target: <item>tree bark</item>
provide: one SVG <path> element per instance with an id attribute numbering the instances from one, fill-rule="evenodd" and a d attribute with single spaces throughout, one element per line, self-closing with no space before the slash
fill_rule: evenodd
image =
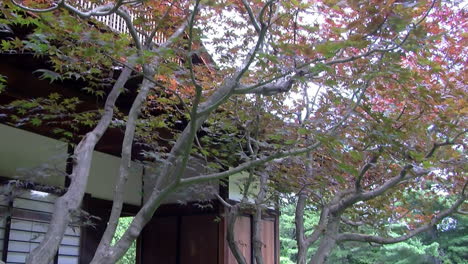
<path id="1" fill-rule="evenodd" d="M 235 239 L 235 224 L 237 220 L 237 218 L 239 214 L 239 208 L 240 204 L 238 204 L 231 206 L 228 213 L 227 214 L 227 238 L 228 245 L 230 249 L 238 263 L 239 264 L 247 264 L 245 257 L 240 250 L 238 245 Z"/>
<path id="2" fill-rule="evenodd" d="M 267 192 L 267 188 L 268 174 L 267 172 L 260 172 L 260 189 L 258 193 L 257 197 L 255 201 L 255 213 L 253 217 L 253 235 L 252 233 L 253 241 L 253 253 L 256 264 L 264 264 L 263 258 L 262 251 L 264 245 L 264 241 L 262 241 L 262 220 L 263 208 L 265 205 L 265 200 Z"/>
<path id="3" fill-rule="evenodd" d="M 305 240 L 304 221 L 305 199 L 306 201 L 307 197 L 302 190 L 299 195 L 298 200 L 296 206 L 295 214 L 296 242 L 298 247 L 297 264 L 306 264 L 307 256 L 307 252 L 309 245 L 307 245 Z"/>
<path id="4" fill-rule="evenodd" d="M 127 181 L 131 164 L 131 155 L 136 125 L 136 122 L 141 111 L 142 104 L 145 101 L 152 84 L 151 82 L 145 79 L 142 84 L 139 92 L 130 110 L 126 126 L 124 138 L 122 146 L 121 159 L 118 178 L 115 187 L 113 199 L 113 205 L 107 227 L 101 240 L 91 263 L 99 263 L 98 260 L 101 256 L 106 255 L 118 224 L 122 209 L 124 200 L 123 200 L 125 184 Z"/>
<path id="5" fill-rule="evenodd" d="M 340 221 L 340 217 L 333 216 L 328 220 L 328 224 L 326 229 L 324 235 L 320 241 L 319 246 L 317 250 L 310 260 L 309 264 L 322 264 L 326 262 L 329 255 L 332 251 L 336 245 L 336 238 L 338 231 Z"/>
<path id="6" fill-rule="evenodd" d="M 141 109 L 153 84 L 149 79 L 145 78 L 142 83 L 139 91 L 135 99 L 129 112 L 122 146 L 121 159 L 119 171 L 119 176 L 116 183 L 114 191 L 113 203 L 111 213 L 108 224 L 91 263 L 100 263 L 102 257 L 108 254 L 110 245 L 116 229 L 121 213 L 123 205 L 123 198 L 125 185 L 128 178 L 129 169 L 131 162 L 131 156 L 135 131 L 136 123 L 141 112 Z M 156 49 L 157 51 L 169 47 L 184 31 L 188 23 L 183 22 L 179 27 L 169 38 Z M 143 72 L 145 76 L 154 76 L 154 71 L 159 65 L 159 58 L 156 58 L 152 64 L 146 65 L 143 66 Z M 126 22 L 131 24 L 131 20 Z"/>
<path id="7" fill-rule="evenodd" d="M 304 220 L 304 212 L 306 204 L 308 197 L 305 189 L 300 190 L 298 195 L 295 213 L 296 240 L 296 242 L 298 247 L 297 264 L 306 264 L 307 258 L 307 251 L 311 244 L 319 238 L 321 232 L 321 228 L 322 216 L 318 226 L 310 236 L 311 237 L 306 237 L 305 231 Z M 306 176 L 312 179 L 314 177 L 312 165 L 311 166 L 312 158 L 310 150 L 306 155 Z"/>
<path id="8" fill-rule="evenodd" d="M 182 182 L 181 177 L 186 167 L 185 158 L 190 152 L 191 148 L 196 132 L 215 109 L 229 98 L 233 94 L 234 90 L 239 84 L 239 80 L 251 63 L 249 58 L 247 63 L 231 76 L 226 78 L 219 88 L 204 102 L 199 106 L 197 112 L 179 137 L 169 154 L 169 158 L 165 163 L 158 176 L 163 177 L 168 180 L 169 184 L 164 190 L 153 189 L 147 201 L 136 215 L 129 228 L 115 246 L 111 247 L 108 254 L 99 259 L 96 259 L 96 263 L 103 264 L 112 264 L 121 258 L 133 241 L 137 238 L 144 226 L 150 219 L 163 200 L 172 192 L 179 188 L 191 182 Z M 258 41 L 263 41 L 263 37 Z M 211 178 L 206 180 L 213 180 Z"/>
<path id="9" fill-rule="evenodd" d="M 26 264 L 50 263 L 53 259 L 57 251 L 66 229 L 71 219 L 71 214 L 79 210 L 86 189 L 94 148 L 97 143 L 109 126 L 112 119 L 114 105 L 132 71 L 130 68 L 125 68 L 114 85 L 106 100 L 103 114 L 96 127 L 83 138 L 74 151 L 74 163 L 72 175 L 70 175 L 71 183 L 67 191 L 63 196 L 59 197 L 55 203 L 52 218 L 44 238 L 41 242 L 31 253 L 26 260 Z"/>

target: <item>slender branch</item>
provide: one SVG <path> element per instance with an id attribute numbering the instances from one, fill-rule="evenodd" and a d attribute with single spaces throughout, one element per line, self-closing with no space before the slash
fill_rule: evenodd
<path id="1" fill-rule="evenodd" d="M 117 0 L 115 4 L 109 4 L 103 5 L 96 7 L 91 10 L 85 12 L 78 9 L 62 0 L 57 3 L 52 7 L 45 9 L 38 9 L 30 8 L 21 4 L 17 3 L 15 0 L 11 0 L 13 4 L 27 11 L 38 13 L 50 12 L 58 9 L 63 8 L 83 18 L 89 18 L 93 16 L 106 16 L 115 13 L 124 19 L 131 35 L 138 49 L 141 49 L 141 44 L 137 34 L 137 32 L 132 23 L 130 16 L 126 12 L 118 9 L 123 5 L 123 0 Z"/>
<path id="2" fill-rule="evenodd" d="M 322 234 L 322 230 L 327 220 L 327 217 L 323 217 L 328 213 L 328 207 L 323 207 L 323 208 L 318 225 L 310 235 L 306 236 L 305 228 L 304 223 L 304 212 L 306 204 L 308 197 L 305 192 L 305 188 L 302 188 L 298 195 L 298 199 L 295 214 L 296 238 L 297 243 L 298 247 L 298 264 L 306 263 L 307 251 L 311 244 L 318 240 Z M 310 150 L 306 155 L 306 176 L 312 179 L 315 177 L 311 163 L 312 161 L 312 156 Z"/>
<path id="3" fill-rule="evenodd" d="M 413 28 L 414 28 L 423 22 L 428 16 L 435 6 L 435 5 L 437 2 L 437 0 L 433 0 L 430 6 L 426 12 L 423 16 L 419 21 L 415 23 Z"/>
<path id="4" fill-rule="evenodd" d="M 143 49 L 142 44 L 138 35 L 138 32 L 135 27 L 132 21 L 132 19 L 128 13 L 119 9 L 115 11 L 117 15 L 121 17 L 125 22 L 127 27 L 136 47 L 138 50 L 142 50 Z"/>
<path id="5" fill-rule="evenodd" d="M 408 179 L 407 174 L 411 172 L 414 175 L 411 177 L 418 177 L 428 173 L 428 170 L 422 170 L 418 167 L 415 167 L 411 164 L 406 164 L 401 170 L 398 176 L 391 178 L 383 184 L 373 190 L 365 192 L 357 192 L 358 189 L 344 197 L 333 203 L 331 210 L 335 212 L 343 211 L 351 205 L 358 201 L 367 201 L 381 195 L 387 191 L 395 186 L 404 182 Z M 429 152 L 430 153 L 429 157 L 433 155 L 440 146 L 439 146 Z M 455 139 L 465 133 L 467 131 L 463 131 L 456 135 Z M 466 183 L 463 189 L 462 195 L 465 195 Z M 449 144 L 441 144 L 441 146 L 446 145 L 451 145 Z M 415 171 L 416 168 L 421 170 Z"/>
<path id="6" fill-rule="evenodd" d="M 460 205 L 463 204 L 467 197 L 464 193 L 451 207 L 441 212 L 432 218 L 430 222 L 407 233 L 407 234 L 397 237 L 384 237 L 369 235 L 354 233 L 345 233 L 339 234 L 337 238 L 339 242 L 350 241 L 369 242 L 381 244 L 389 244 L 401 242 L 421 233 L 429 230 L 444 218 L 455 212 Z"/>
<path id="7" fill-rule="evenodd" d="M 211 97 L 213 100 L 206 102 L 200 106 L 200 111 L 196 114 L 199 116 L 205 115 L 211 112 L 215 109 L 232 95 L 236 89 L 239 87 L 241 79 L 255 59 L 257 53 L 264 42 L 268 27 L 262 23 L 262 27 L 257 40 L 255 47 L 252 48 L 244 62 L 231 77 L 226 78 L 219 89 Z M 266 7 L 271 1 L 265 5 Z M 226 92 L 225 89 L 229 89 Z"/>
<path id="8" fill-rule="evenodd" d="M 193 45 L 193 36 L 194 26 L 196 14 L 196 10 L 198 10 L 198 7 L 201 1 L 197 0 L 195 4 L 194 11 L 191 16 L 189 20 L 189 33 L 188 40 L 189 38 L 188 56 L 187 60 L 188 60 L 190 76 L 192 84 L 194 85 L 196 93 L 192 110 L 192 119 L 196 119 L 197 109 L 199 103 L 200 103 L 202 88 L 198 83 L 195 76 L 194 67 L 192 59 Z"/>
<path id="9" fill-rule="evenodd" d="M 437 149 L 443 146 L 452 145 L 456 144 L 455 142 L 458 138 L 464 134 L 466 134 L 468 131 L 467 129 L 464 130 L 456 134 L 453 138 L 454 139 L 448 139 L 444 142 L 438 143 L 434 143 L 431 149 L 425 156 L 425 158 L 429 158 L 433 156 Z"/>
<path id="10" fill-rule="evenodd" d="M 261 32 L 261 29 L 259 25 L 258 24 L 257 19 L 256 19 L 254 14 L 249 4 L 246 0 L 242 0 L 242 2 L 245 8 L 246 9 L 252 24 L 253 25 L 255 29 L 258 34 Z"/>
<path id="11" fill-rule="evenodd" d="M 341 216 L 341 221 L 345 223 L 346 224 L 353 226 L 361 226 L 365 224 L 367 224 L 363 221 L 353 221 L 343 216 Z"/>
<path id="12" fill-rule="evenodd" d="M 189 132 L 187 136 L 187 142 L 183 148 L 181 158 L 182 156 L 182 161 L 177 168 L 175 174 L 175 181 L 178 183 L 180 180 L 186 169 L 188 160 L 189 160 L 190 151 L 193 145 L 193 139 L 196 135 L 196 132 L 201 125 L 201 123 L 193 122 L 193 121 L 189 123 Z M 191 58 L 189 58 L 190 72 L 191 72 L 192 80 L 195 86 L 196 95 L 193 101 L 192 109 L 190 113 L 191 120 L 197 120 L 198 118 L 197 113 L 198 107 L 200 103 L 202 94 L 202 87 L 196 82 L 193 70 L 193 66 Z M 200 0 L 197 0 L 190 18 L 189 25 L 189 51 L 191 51 L 193 42 L 193 33 L 195 18 L 199 10 Z"/>
<path id="13" fill-rule="evenodd" d="M 164 16 L 161 16 L 155 24 L 155 27 L 147 37 L 144 44 L 148 49 L 150 47 L 154 37 L 158 32 L 160 30 L 161 22 L 167 19 L 168 16 L 174 4 L 174 2 L 171 2 L 163 15 Z"/>
<path id="14" fill-rule="evenodd" d="M 227 202 L 217 193 L 215 195 L 216 197 L 223 205 L 224 206 L 228 208 L 230 208 L 233 206 Z"/>
<path id="15" fill-rule="evenodd" d="M 298 248 L 298 258 L 297 262 L 300 264 L 306 264 L 306 253 L 309 245 L 305 241 L 305 234 L 304 217 L 304 213 L 307 196 L 302 189 L 298 196 L 297 203 L 295 209 L 295 226 L 296 230 L 295 235 L 296 241 Z M 314 230 L 317 231 L 317 229 Z"/>
<path id="16" fill-rule="evenodd" d="M 374 166 L 380 156 L 382 152 L 383 147 L 379 147 L 379 149 L 378 153 L 374 154 L 370 160 L 362 167 L 358 176 L 355 183 L 355 187 L 356 191 L 360 191 L 361 189 L 361 182 L 363 177 L 372 166 Z"/>
<path id="17" fill-rule="evenodd" d="M 268 95 L 286 91 L 290 89 L 291 84 L 288 82 L 292 81 L 294 83 L 297 78 L 308 75 L 316 75 L 318 72 L 306 73 L 306 67 L 318 62 L 326 61 L 325 57 L 321 58 L 317 58 L 311 61 L 302 64 L 295 68 L 294 70 L 288 71 L 269 80 L 250 86 L 241 86 L 234 91 L 238 94 L 259 93 L 263 91 Z M 401 41 L 389 47 L 371 49 L 366 52 L 360 54 L 342 58 L 335 59 L 327 62 L 323 62 L 323 64 L 329 66 L 337 64 L 349 62 L 369 56 L 375 53 L 383 53 L 392 51 L 402 47 L 402 46 L 407 40 L 412 32 L 410 28 Z M 417 24 L 422 23 L 421 19 Z"/>
<path id="18" fill-rule="evenodd" d="M 116 229 L 123 205 L 124 199 L 123 195 L 126 182 L 128 178 L 131 165 L 132 149 L 134 138 L 137 121 L 141 111 L 143 104 L 146 99 L 151 87 L 151 82 L 144 80 L 140 88 L 140 90 L 131 107 L 126 124 L 122 148 L 120 165 L 119 170 L 119 175 L 114 190 L 113 203 L 110 217 L 105 231 L 102 237 L 95 255 L 91 263 L 100 263 L 99 259 L 103 256 L 106 255 L 111 241 Z"/>
<path id="19" fill-rule="evenodd" d="M 169 89 L 160 82 L 155 80 L 153 76 L 147 75 L 140 70 L 134 67 L 133 67 L 127 63 L 121 61 L 109 55 L 110 54 L 103 54 L 107 56 L 111 59 L 116 63 L 122 65 L 122 66 L 131 68 L 133 72 L 137 73 L 145 79 L 150 82 L 156 87 L 163 89 L 164 91 L 168 91 L 176 96 L 179 101 L 179 102 L 181 106 L 182 104 L 183 108 L 188 109 L 188 108 L 182 97 L 180 93 L 174 90 Z"/>
<path id="20" fill-rule="evenodd" d="M 248 57 L 244 63 L 237 72 L 235 76 L 235 80 L 236 84 L 238 84 L 240 80 L 247 71 L 254 60 L 258 51 L 263 44 L 267 31 L 267 27 L 262 25 L 261 31 L 260 31 L 258 39 L 254 48 L 248 53 Z"/>
<path id="21" fill-rule="evenodd" d="M 252 167 L 258 166 L 266 163 L 273 160 L 288 156 L 293 156 L 303 154 L 307 152 L 315 149 L 321 145 L 319 142 L 316 143 L 304 148 L 300 148 L 292 150 L 278 152 L 269 156 L 259 158 L 254 160 L 248 161 L 236 167 L 223 172 L 209 174 L 198 176 L 180 180 L 182 185 L 188 185 L 201 182 L 218 179 L 221 179 L 248 169 Z"/>
<path id="22" fill-rule="evenodd" d="M 293 78 L 281 78 L 283 79 L 277 81 L 260 86 L 257 87 L 252 89 L 250 88 L 246 88 L 246 86 L 240 85 L 236 90 L 236 94 L 259 94 L 267 96 L 288 92 L 291 88 L 295 81 Z"/>
<path id="23" fill-rule="evenodd" d="M 282 158 L 288 156 L 294 156 L 306 153 L 313 150 L 317 148 L 321 145 L 320 141 L 309 145 L 308 147 L 298 148 L 286 151 L 280 151 L 268 156 L 261 157 L 254 160 L 248 161 L 236 167 L 223 172 L 216 173 L 198 176 L 180 180 L 182 185 L 186 185 L 210 180 L 221 179 L 242 171 L 259 165 L 264 164 L 275 159 Z M 347 112 L 340 121 L 335 124 L 325 135 L 332 136 L 335 134 L 339 127 L 341 127 L 346 120 L 352 115 L 357 107 L 360 103 L 370 83 L 370 79 L 364 82 L 363 86 L 360 90 L 359 96 L 354 104 L 349 108 Z"/>
<path id="24" fill-rule="evenodd" d="M 371 191 L 361 193 L 359 199 L 363 201 L 369 200 L 379 196 L 384 193 L 389 189 L 393 187 L 402 181 L 406 178 L 406 176 L 411 169 L 413 169 L 413 165 L 407 165 L 402 168 L 402 169 L 398 175 L 392 178 L 377 188 Z"/>
<path id="25" fill-rule="evenodd" d="M 16 2 L 15 0 L 11 0 L 12 3 L 16 6 L 27 11 L 35 13 L 41 13 L 50 12 L 58 9 L 64 6 L 65 0 L 61 0 L 57 3 L 53 3 L 51 7 L 47 8 L 39 9 L 28 7 Z"/>
<path id="26" fill-rule="evenodd" d="M 186 20 L 184 20 L 181 24 L 171 36 L 163 43 L 156 49 L 156 51 L 160 51 L 164 49 L 169 47 L 170 45 L 174 44 L 175 41 L 180 38 L 180 36 L 184 33 L 188 26 L 188 21 Z"/>
<path id="27" fill-rule="evenodd" d="M 252 223 L 253 253 L 256 264 L 263 264 L 264 262 L 262 255 L 263 242 L 261 237 L 262 231 L 262 227 L 261 225 L 262 221 L 262 217 L 263 207 L 265 202 L 265 198 L 267 193 L 267 186 L 268 176 L 269 176 L 267 172 L 261 172 L 260 177 L 260 189 L 255 200 L 256 209 L 254 214 Z"/>
<path id="28" fill-rule="evenodd" d="M 468 211 L 464 211 L 460 209 L 458 209 L 455 213 L 463 215 L 468 215 Z"/>
<path id="29" fill-rule="evenodd" d="M 64 1 L 63 3 L 63 7 L 68 10 L 74 13 L 83 18 L 89 18 L 93 16 L 106 16 L 111 14 L 115 12 L 123 5 L 123 1 L 122 0 L 118 0 L 115 5 L 109 4 L 111 3 L 103 5 L 99 6 L 98 6 L 88 11 L 82 11 L 78 9 L 73 6 L 68 4 Z"/>
<path id="30" fill-rule="evenodd" d="M 110 258 L 109 253 L 110 243 L 116 229 L 123 205 L 123 193 L 128 176 L 128 172 L 131 161 L 131 153 L 137 119 L 141 111 L 141 109 L 151 87 L 152 82 L 148 79 L 144 79 L 139 92 L 132 105 L 129 113 L 124 136 L 124 140 L 122 144 L 122 149 L 121 160 L 118 179 L 114 191 L 113 203 L 108 225 L 102 238 L 92 262 L 93 263 L 101 263 L 106 258 Z M 169 46 L 184 30 L 187 24 L 183 23 L 164 44 L 164 46 Z M 154 69 L 149 69 L 147 65 L 143 65 L 143 72 L 145 76 L 149 76 L 154 75 Z M 156 68 L 159 64 L 159 60 L 155 60 L 152 66 Z"/>

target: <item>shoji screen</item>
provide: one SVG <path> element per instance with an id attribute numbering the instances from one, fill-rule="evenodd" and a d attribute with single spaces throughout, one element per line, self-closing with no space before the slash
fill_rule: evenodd
<path id="1" fill-rule="evenodd" d="M 13 199 L 13 206 L 11 210 L 11 220 L 10 231 L 8 235 L 8 241 L 7 264 L 14 264 L 25 263 L 26 256 L 36 247 L 43 238 L 48 227 L 53 209 L 53 204 L 58 196 L 52 194 L 30 190 L 23 190 Z M 80 232 L 79 227 L 70 226 L 67 229 L 64 237 L 60 245 L 58 254 L 56 258 L 51 264 L 55 263 L 62 264 L 78 264 L 79 256 Z"/>

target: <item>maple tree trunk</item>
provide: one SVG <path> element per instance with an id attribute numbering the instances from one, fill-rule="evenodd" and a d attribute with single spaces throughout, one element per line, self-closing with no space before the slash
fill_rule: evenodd
<path id="1" fill-rule="evenodd" d="M 253 217 L 253 222 L 252 224 L 253 232 L 252 236 L 253 240 L 253 253 L 256 264 L 262 264 L 264 263 L 263 259 L 262 250 L 264 243 L 262 240 L 262 218 L 263 208 L 265 203 L 265 199 L 267 191 L 267 186 L 268 174 L 264 172 L 260 174 L 260 183 L 259 187 L 260 189 L 258 193 L 257 197 L 255 201 L 256 208 L 255 213 Z"/>
<path id="2" fill-rule="evenodd" d="M 110 247 L 104 255 L 96 256 L 92 263 L 101 264 L 113 264 L 124 255 L 132 243 L 139 235 L 142 229 L 151 218 L 164 199 L 171 193 L 183 185 L 180 180 L 186 168 L 186 160 L 180 157 L 188 156 L 190 152 L 196 129 L 197 131 L 215 108 L 214 107 L 225 101 L 232 92 L 232 90 L 236 87 L 237 83 L 233 82 L 233 78 L 227 78 L 229 79 L 200 106 L 199 112 L 183 131 L 173 147 L 169 155 L 168 161 L 164 165 L 158 176 L 171 180 L 168 186 L 161 190 L 158 187 L 153 189 L 148 199 L 134 218 L 128 229 L 114 247 Z"/>
<path id="3" fill-rule="evenodd" d="M 123 90 L 124 85 L 129 78 L 132 71 L 130 68 L 125 68 L 114 85 L 106 100 L 103 115 L 95 128 L 85 136 L 77 146 L 74 152 L 74 162 L 73 171 L 70 176 L 71 182 L 65 194 L 57 199 L 55 203 L 52 218 L 44 238 L 41 242 L 28 256 L 26 262 L 27 264 L 50 263 L 53 259 L 57 251 L 66 229 L 71 220 L 72 214 L 79 211 L 86 188 L 94 150 L 95 146 L 110 124 L 113 114 L 113 108 L 118 97 Z"/>
<path id="4" fill-rule="evenodd" d="M 320 241 L 318 249 L 312 257 L 309 263 L 312 264 L 321 264 L 325 263 L 329 255 L 336 245 L 336 238 L 338 231 L 340 220 L 340 216 L 332 216 L 328 221 L 327 229 L 325 230 L 324 235 Z"/>
<path id="5" fill-rule="evenodd" d="M 278 75 L 278 82 L 259 80 L 261 84 L 250 86 L 243 83 L 242 77 L 249 68 L 260 49 L 269 49 L 262 43 L 269 26 L 266 11 L 270 12 L 270 20 L 274 14 L 273 1 L 268 1 L 257 17 L 249 3 L 243 0 L 243 3 L 259 39 L 255 48 L 250 51 L 242 67 L 226 78 L 220 87 L 212 87 L 216 91 L 205 103 L 198 105 L 201 100 L 198 96 L 194 101 L 189 123 L 177 140 L 158 177 L 169 184 L 163 189 L 156 185 L 120 241 L 114 246 L 109 245 L 116 228 L 123 204 L 123 193 L 131 157 L 131 148 L 136 120 L 142 103 L 137 100 L 132 108 L 127 125 L 122 150 L 122 159 L 119 179 L 115 189 L 113 207 L 109 223 L 92 263 L 100 264 L 107 263 L 115 263 L 127 250 L 165 198 L 171 193 L 186 185 L 225 177 L 272 160 L 276 157 L 281 157 L 306 153 L 310 160 L 310 151 L 321 144 L 307 141 L 307 147 L 279 152 L 243 163 L 234 169 L 219 173 L 209 174 L 186 179 L 181 178 L 184 173 L 196 132 L 212 111 L 234 94 L 257 93 L 267 95 L 286 92 L 290 89 L 295 77 L 304 77 L 307 66 L 314 66 L 315 62 L 311 61 L 300 67 L 294 69 L 282 77 Z M 309 263 L 324 263 L 336 244 L 343 241 L 354 241 L 383 243 L 394 243 L 405 240 L 428 229 L 429 225 L 418 228 L 415 232 L 396 238 L 375 237 L 367 234 L 339 233 L 338 229 L 343 211 L 360 201 L 367 201 L 379 196 L 406 179 L 406 173 L 411 170 L 413 161 L 408 161 L 408 168 L 403 168 L 401 176 L 395 177 L 369 191 L 361 186 L 361 180 L 376 161 L 370 160 L 360 171 L 354 191 L 337 195 L 334 200 L 322 207 L 323 211 L 318 226 L 311 235 L 305 236 L 304 217 L 305 203 L 309 200 L 310 191 L 300 192 L 296 212 L 296 235 L 298 246 L 298 263 L 306 264 L 307 250 L 314 241 L 322 237 L 317 251 Z M 86 187 L 94 147 L 108 126 L 112 117 L 112 110 L 121 88 L 115 91 L 115 86 L 107 99 L 104 115 L 94 130 L 86 135 L 75 150 L 75 160 L 71 184 L 68 191 L 56 201 L 52 221 L 44 240 L 29 256 L 28 263 L 49 263 L 56 252 L 73 213 L 78 210 Z M 363 52 L 344 57 L 337 53 L 329 58 L 338 57 L 333 60 L 318 55 L 317 60 L 328 66 L 353 61 L 377 53 L 383 53 L 401 49 L 410 32 L 418 26 L 436 3 L 434 0 L 431 6 L 420 21 L 408 25 L 406 38 L 399 37 L 399 30 L 391 42 L 382 46 L 375 42 L 375 50 L 371 45 Z M 259 197 L 253 225 L 253 255 L 257 264 L 262 264 L 261 219 L 262 211 Z M 69 11 L 85 18 L 95 15 L 107 15 L 114 12 L 123 13 L 118 7 L 125 2 L 120 0 L 113 5 L 109 4 L 84 12 L 80 12 L 60 0 L 56 8 L 68 7 Z M 239 262 L 243 264 L 246 262 L 236 246 L 234 229 L 239 207 L 234 207 L 228 215 L 228 242 Z M 429 224 L 433 226 L 445 216 L 453 212 L 466 199 L 465 195 L 449 210 L 434 217 Z M 131 24 L 131 19 L 123 14 L 137 48 L 141 49 L 136 30 Z M 447 142 L 436 143 L 426 158 L 430 157 L 437 147 L 454 141 L 447 138 Z M 346 120 L 355 110 L 350 109 L 349 113 L 342 118 Z M 309 76 L 317 76 L 318 72 L 310 70 Z M 308 164 L 307 177 L 313 177 Z M 341 126 L 344 121 L 335 124 L 333 130 Z M 307 43 L 314 50 L 317 43 Z M 193 83 L 197 88 L 196 77 L 192 76 Z M 192 15 L 190 31 L 192 31 L 194 14 Z M 190 47 L 189 56 L 194 52 Z M 195 10 L 200 1 L 196 1 Z M 371 66 L 369 74 L 373 75 Z M 149 88 L 143 85 L 143 90 Z M 406 163 L 403 159 L 400 164 Z M 358 76 L 356 80 L 363 78 Z"/>
<path id="6" fill-rule="evenodd" d="M 136 124 L 144 102 L 146 99 L 150 90 L 154 85 L 154 83 L 148 79 L 154 77 L 154 71 L 159 65 L 159 58 L 155 58 L 152 63 L 143 65 L 143 73 L 146 78 L 144 78 L 139 91 L 132 105 L 128 115 L 122 148 L 118 180 L 115 185 L 112 209 L 108 224 L 91 263 L 101 263 L 103 258 L 106 258 L 109 254 L 110 244 L 115 233 L 119 220 L 124 202 L 123 198 L 125 186 L 128 176 L 131 163 L 131 157 Z M 187 23 L 182 23 L 179 27 L 164 43 L 160 44 L 156 51 L 167 48 L 171 44 L 182 34 L 187 26 Z M 131 22 L 126 20 L 127 24 L 130 28 Z M 135 42 L 139 41 L 138 39 L 134 38 Z M 127 249 L 131 244 L 131 242 L 127 247 Z M 125 17 L 127 15 L 121 14 Z"/>
<path id="7" fill-rule="evenodd" d="M 304 237 L 305 236 L 304 231 L 304 219 L 305 201 L 307 197 L 302 191 L 299 195 L 297 204 L 296 205 L 295 217 L 296 237 L 297 246 L 298 246 L 297 264 L 306 264 L 307 256 L 308 245 L 306 243 Z"/>
<path id="8" fill-rule="evenodd" d="M 304 190 L 301 190 L 298 195 L 296 206 L 295 215 L 296 238 L 296 242 L 298 247 L 297 264 L 306 264 L 307 260 L 307 252 L 310 245 L 313 241 L 306 239 L 305 229 L 304 224 L 304 214 L 306 203 L 308 197 Z M 306 169 L 306 175 L 309 177 L 315 177 L 312 170 L 312 166 L 310 162 L 312 159 L 311 153 L 307 151 L 306 156 L 306 160 L 308 161 L 305 167 Z M 317 229 L 314 233 L 317 234 L 321 231 Z"/>
<path id="9" fill-rule="evenodd" d="M 124 194 L 125 184 L 127 181 L 131 164 L 131 155 L 136 125 L 136 122 L 141 111 L 142 106 L 152 85 L 152 83 L 146 79 L 144 79 L 139 92 L 130 110 L 126 124 L 125 134 L 122 146 L 121 159 L 119 170 L 119 176 L 116 184 L 115 185 L 113 200 L 113 204 L 110 217 L 107 226 L 99 244 L 92 262 L 90 263 L 95 263 L 94 258 L 98 259 L 102 256 L 108 254 L 108 250 L 120 218 L 124 200 Z"/>
<path id="10" fill-rule="evenodd" d="M 235 224 L 239 215 L 239 205 L 241 204 L 232 205 L 228 212 L 226 217 L 227 223 L 227 233 L 226 238 L 229 247 L 238 264 L 245 264 L 247 263 L 245 258 L 239 248 L 237 243 L 235 239 Z"/>
<path id="11" fill-rule="evenodd" d="M 262 224 L 261 215 L 261 209 L 256 208 L 256 212 L 257 211 L 253 217 L 252 226 L 252 236 L 253 240 L 252 242 L 254 259 L 256 264 L 263 264 L 262 249 L 264 244 L 261 238 L 262 229 L 261 222 Z"/>

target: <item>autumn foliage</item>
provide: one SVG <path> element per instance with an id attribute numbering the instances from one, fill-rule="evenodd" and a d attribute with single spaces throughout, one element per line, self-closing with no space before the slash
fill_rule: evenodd
<path id="1" fill-rule="evenodd" d="M 231 0 L 223 1 L 139 1 L 129 4 L 125 1 L 90 1 L 103 10 L 74 10 L 78 1 L 65 1 L 69 6 L 51 0 L 15 2 L 24 5 L 22 10 L 9 1 L 1 6 L 2 17 L 0 23 L 16 29 L 28 28 L 29 34 L 2 39 L 0 50 L 5 53 L 31 52 L 47 61 L 46 67 L 36 72 L 42 78 L 55 82 L 78 81 L 85 84 L 83 91 L 99 99 L 98 109 L 79 108 L 81 101 L 57 96 L 19 100 L 8 105 L 10 123 L 26 122 L 35 126 L 61 123 L 55 131 L 69 141 L 77 143 L 102 120 L 100 113 L 118 78 L 126 69 L 131 71 L 138 84 L 126 87 L 132 99 L 143 98 L 132 118 L 136 120 L 131 129 L 127 123 L 131 116 L 129 108 L 116 109 L 114 117 L 128 129 L 135 130 L 135 143 L 144 146 L 140 159 L 151 162 L 162 157 L 164 175 L 183 175 L 189 155 L 206 160 L 206 176 L 184 181 L 178 176 L 165 179 L 177 187 L 189 185 L 197 181 L 218 180 L 244 170 L 251 172 L 268 172 L 271 191 L 276 199 L 294 194 L 299 209 L 322 210 L 324 216 L 311 236 L 300 233 L 301 210 L 296 211 L 299 251 L 317 240 L 320 245 L 312 261 L 322 263 L 337 244 L 348 241 L 391 243 L 413 235 L 459 209 L 466 210 L 466 146 L 467 116 L 466 83 L 467 46 L 466 7 L 456 1 L 360 1 L 354 0 L 292 1 Z M 121 36 L 101 23 L 88 17 L 107 15 L 109 9 L 123 17 L 133 13 L 131 30 Z M 399 220 L 408 227 L 397 238 L 388 238 L 385 228 Z M 103 250 L 103 259 L 110 261 L 120 255 Z M 362 225 L 370 225 L 377 235 L 363 233 Z M 128 233 L 122 240 L 123 245 L 138 236 Z M 132 224 L 138 231 L 146 216 Z M 52 12 L 40 13 L 33 9 L 53 8 Z M 155 212 L 157 202 L 146 206 Z M 121 4 L 113 11 L 114 2 Z"/>

